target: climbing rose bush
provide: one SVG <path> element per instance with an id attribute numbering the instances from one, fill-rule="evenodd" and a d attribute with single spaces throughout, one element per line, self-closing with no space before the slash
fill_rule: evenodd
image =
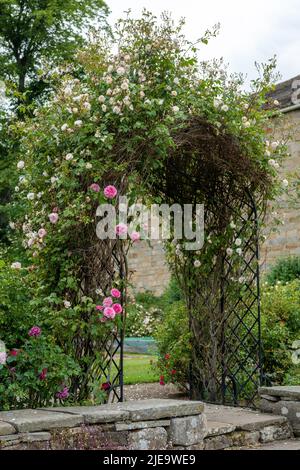
<path id="1" fill-rule="evenodd" d="M 70 382 L 67 393 L 64 382 L 58 392 L 78 400 L 86 400 L 97 386 L 101 387 L 99 372 L 105 359 L 103 341 L 109 333 L 119 331 L 125 316 L 123 299 L 114 296 L 110 289 L 124 290 L 124 281 L 116 277 L 112 284 L 102 282 L 105 276 L 100 262 L 103 257 L 103 248 L 96 236 L 96 207 L 102 203 L 117 204 L 119 195 L 126 193 L 131 202 L 140 201 L 151 202 L 151 187 L 162 170 L 165 159 L 174 145 L 173 134 L 187 124 L 192 116 L 200 116 L 221 133 L 229 133 L 238 139 L 241 147 L 276 180 L 283 154 L 284 142 L 266 141 L 263 130 L 270 115 L 276 115 L 276 106 L 272 105 L 269 111 L 261 113 L 262 97 L 268 87 L 267 81 L 272 69 L 272 63 L 264 69 L 265 80 L 253 83 L 255 95 L 243 92 L 241 77 L 228 77 L 221 63 L 203 64 L 197 61 L 197 46 L 190 44 L 182 34 L 182 22 L 177 26 L 165 15 L 160 22 L 150 13 L 145 12 L 139 20 L 128 18 L 118 22 L 112 32 L 91 39 L 91 44 L 78 53 L 73 65 L 54 72 L 53 80 L 61 76 L 60 84 L 45 105 L 35 110 L 34 117 L 15 126 L 13 130 L 19 137 L 22 158 L 18 163 L 19 181 L 15 188 L 16 202 L 22 213 L 20 219 L 10 221 L 21 238 L 26 253 L 23 267 L 19 259 L 14 259 L 12 266 L 16 276 L 22 276 L 30 299 L 28 310 L 35 321 L 29 327 L 38 326 L 42 332 L 40 339 L 49 334 L 54 344 L 73 360 L 79 369 L 79 375 Z M 128 233 L 132 238 L 122 244 L 138 242 L 141 228 L 120 223 L 114 228 L 117 237 Z M 169 247 L 169 257 L 171 264 L 185 256 L 180 243 Z M 200 52 L 210 37 L 216 34 L 215 30 L 207 33 L 199 40 Z M 50 368 L 47 364 L 39 373 L 50 377 Z M 195 253 L 194 270 L 198 269 L 201 263 Z M 237 257 L 240 246 L 229 247 Z M 212 247 L 221 242 L 212 238 Z M 157 195 L 154 201 L 161 202 Z"/>

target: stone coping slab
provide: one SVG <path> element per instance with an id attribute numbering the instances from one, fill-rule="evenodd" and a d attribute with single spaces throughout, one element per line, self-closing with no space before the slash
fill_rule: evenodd
<path id="1" fill-rule="evenodd" d="M 3 421 L 12 425 L 17 432 L 25 432 L 46 431 L 50 429 L 74 427 L 84 422 L 82 415 L 74 415 L 66 413 L 55 413 L 44 410 L 25 409 L 25 410 L 5 411 L 0 413 L 0 422 Z"/>
<path id="2" fill-rule="evenodd" d="M 208 422 L 215 421 L 222 423 L 226 423 L 235 426 L 237 430 L 254 431 L 259 430 L 267 426 L 284 423 L 287 421 L 286 417 L 259 413 L 252 410 L 218 405 L 205 405 L 205 412 Z"/>
<path id="3" fill-rule="evenodd" d="M 205 437 L 219 436 L 233 432 L 236 430 L 236 426 L 231 424 L 224 423 L 216 421 L 207 421 L 207 432 Z"/>
<path id="4" fill-rule="evenodd" d="M 272 387 L 260 387 L 259 390 L 259 395 L 267 395 L 279 397 L 284 397 L 291 398 L 297 401 L 298 399 L 300 402 L 300 386 L 276 386 Z"/>
<path id="5" fill-rule="evenodd" d="M 174 417 L 197 415 L 201 414 L 204 409 L 204 403 L 197 401 L 190 401 L 162 399 L 150 399 L 146 400 L 132 401 L 95 406 L 61 407 L 47 408 L 47 412 L 57 412 L 69 414 L 78 415 L 82 417 L 85 423 L 90 424 L 124 421 L 148 421 Z"/>
<path id="6" fill-rule="evenodd" d="M 10 424 L 8 422 L 0 421 L 0 436 L 12 434 L 16 433 L 16 429 Z"/>

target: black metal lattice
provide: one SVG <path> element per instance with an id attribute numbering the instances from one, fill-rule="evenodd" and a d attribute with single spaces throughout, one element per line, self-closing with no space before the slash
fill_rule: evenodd
<path id="1" fill-rule="evenodd" d="M 211 269 L 203 283 L 206 283 L 206 289 L 199 286 L 198 294 L 207 317 L 203 320 L 196 319 L 192 316 L 194 312 L 190 312 L 190 325 L 192 340 L 193 357 L 190 369 L 190 391 L 191 397 L 200 399 L 213 403 L 255 407 L 258 388 L 262 381 L 262 356 L 260 315 L 258 218 L 255 202 L 250 193 L 246 192 L 239 209 L 230 208 L 232 213 L 237 212 L 239 219 L 237 237 L 243 240 L 242 253 L 238 268 L 226 251 L 218 261 L 218 266 Z M 196 332 L 207 327 L 207 333 L 203 341 L 204 333 L 196 335 Z M 242 287 L 235 282 L 237 275 L 242 283 Z"/>

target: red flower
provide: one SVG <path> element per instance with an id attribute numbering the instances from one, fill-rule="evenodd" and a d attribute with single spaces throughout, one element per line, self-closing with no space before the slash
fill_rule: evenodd
<path id="1" fill-rule="evenodd" d="M 165 360 L 169 360 L 170 358 L 170 354 L 165 354 Z"/>
<path id="2" fill-rule="evenodd" d="M 176 374 L 176 370 L 172 369 L 171 372 L 172 375 Z"/>
<path id="3" fill-rule="evenodd" d="M 162 374 L 160 377 L 160 381 L 164 381 L 164 376 Z"/>
<path id="4" fill-rule="evenodd" d="M 165 385 L 165 382 L 162 380 L 160 380 L 159 384 L 163 386 Z"/>
<path id="5" fill-rule="evenodd" d="M 111 383 L 109 382 L 105 382 L 107 383 L 102 383 L 101 388 L 101 390 L 108 391 L 111 387 Z"/>
<path id="6" fill-rule="evenodd" d="M 19 350 L 14 349 L 12 350 L 11 350 L 9 354 L 12 356 L 17 356 L 19 352 Z"/>
<path id="7" fill-rule="evenodd" d="M 43 368 L 42 372 L 39 374 L 39 379 L 41 380 L 45 380 L 46 376 L 47 376 L 47 372 L 48 372 L 47 368 Z"/>

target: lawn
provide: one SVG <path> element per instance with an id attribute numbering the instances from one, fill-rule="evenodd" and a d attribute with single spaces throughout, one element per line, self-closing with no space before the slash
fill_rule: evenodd
<path id="1" fill-rule="evenodd" d="M 150 363 L 151 359 L 154 363 L 156 359 L 155 356 L 134 354 L 126 354 L 124 357 L 124 384 L 128 385 L 130 384 L 147 383 L 151 383 L 159 381 L 159 374 L 153 368 Z"/>

